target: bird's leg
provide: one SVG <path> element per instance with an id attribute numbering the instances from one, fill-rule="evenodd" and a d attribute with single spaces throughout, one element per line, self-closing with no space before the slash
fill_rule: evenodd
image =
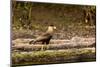
<path id="1" fill-rule="evenodd" d="M 44 49 L 43 45 L 44 46 L 43 44 L 46 42 L 42 41 L 42 45 L 41 50 L 43 51 Z"/>
<path id="2" fill-rule="evenodd" d="M 48 50 L 49 49 L 49 45 L 46 45 L 46 49 Z"/>
<path id="3" fill-rule="evenodd" d="M 42 52 L 44 49 L 44 47 L 43 49 L 44 45 L 42 45 L 41 50 Z"/>
<path id="4" fill-rule="evenodd" d="M 50 40 L 48 41 L 46 41 L 46 49 L 48 50 L 49 49 L 49 45 L 48 45 Z"/>

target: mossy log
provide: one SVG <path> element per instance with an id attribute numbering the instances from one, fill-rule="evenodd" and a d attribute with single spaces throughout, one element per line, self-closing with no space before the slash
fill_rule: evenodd
<path id="1" fill-rule="evenodd" d="M 13 52 L 12 55 L 12 65 L 15 66 L 19 65 L 17 66 L 22 65 L 28 65 L 33 64 L 31 65 L 46 64 L 63 63 L 67 63 L 78 62 L 82 62 L 95 61 L 96 59 L 95 48 L 83 48 L 79 49 L 73 48 L 74 49 L 59 50 L 53 50 L 39 51 L 24 52 Z"/>

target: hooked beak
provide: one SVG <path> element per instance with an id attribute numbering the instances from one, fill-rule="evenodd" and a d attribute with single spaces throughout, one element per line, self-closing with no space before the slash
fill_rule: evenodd
<path id="1" fill-rule="evenodd" d="M 54 28 L 55 29 L 56 29 L 55 25 Z"/>

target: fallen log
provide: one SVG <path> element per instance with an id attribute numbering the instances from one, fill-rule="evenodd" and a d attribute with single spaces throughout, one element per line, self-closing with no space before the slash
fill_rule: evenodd
<path id="1" fill-rule="evenodd" d="M 25 51 L 33 51 L 34 50 L 35 51 L 44 49 L 42 50 L 53 50 L 64 49 L 77 48 L 82 48 L 91 47 L 95 47 L 96 46 L 95 39 L 96 38 L 85 38 L 75 37 L 70 40 L 51 40 L 49 45 L 37 43 L 35 44 L 29 44 L 29 40 L 30 41 L 34 39 L 17 39 L 12 41 L 12 43 L 15 45 L 12 45 L 12 50 L 16 50 Z"/>
<path id="2" fill-rule="evenodd" d="M 43 50 L 41 49 L 46 50 L 53 50 L 64 49 L 77 48 L 84 48 L 91 47 L 95 47 L 95 43 L 91 44 L 87 44 L 89 45 L 85 44 L 80 44 L 76 45 L 70 44 L 54 44 L 44 45 L 40 44 L 32 45 L 27 44 L 25 45 L 26 44 L 20 45 L 18 45 L 12 46 L 12 50 L 16 50 L 25 51 L 31 51 L 35 50 L 33 51 Z"/>
<path id="3" fill-rule="evenodd" d="M 91 62 L 89 61 L 95 61 L 96 59 L 96 57 L 95 48 L 84 48 L 78 49 L 72 48 L 74 49 L 60 50 L 52 50 L 42 51 L 38 51 L 24 52 L 13 52 L 12 55 L 12 62 L 13 60 L 12 64 L 13 66 L 28 65 L 33 64 L 31 65 L 44 64 L 59 63 L 67 63 L 71 62 L 69 63 L 76 62 L 89 62 L 87 61 Z"/>

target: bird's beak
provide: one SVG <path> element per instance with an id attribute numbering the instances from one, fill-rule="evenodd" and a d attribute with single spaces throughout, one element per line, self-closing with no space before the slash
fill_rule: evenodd
<path id="1" fill-rule="evenodd" d="M 55 29 L 56 29 L 55 25 L 54 28 Z"/>

